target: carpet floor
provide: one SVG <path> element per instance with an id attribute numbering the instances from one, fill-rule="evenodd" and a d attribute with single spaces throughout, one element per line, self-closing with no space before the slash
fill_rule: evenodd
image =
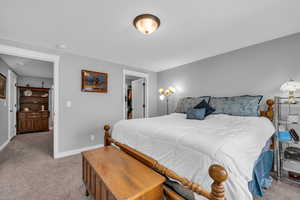
<path id="1" fill-rule="evenodd" d="M 82 178 L 81 163 L 81 156 L 77 155 L 55 160 L 50 156 L 51 145 L 49 141 L 50 137 L 50 133 L 34 133 L 30 134 L 17 135 L 4 150 L 0 152 L 0 200 L 84 200 L 89 199 L 84 196 L 85 192 L 85 188 L 81 179 Z"/>
<path id="2" fill-rule="evenodd" d="M 0 200 L 91 200 L 85 196 L 85 188 L 82 181 L 81 156 L 77 155 L 55 160 L 50 156 L 51 145 L 49 133 L 33 133 L 29 134 L 19 135 L 7 145 L 5 149 L 0 152 Z M 300 187 L 295 185 L 291 185 L 281 182 L 274 181 L 272 187 L 266 191 L 265 197 L 258 200 L 293 200 L 300 199 Z"/>

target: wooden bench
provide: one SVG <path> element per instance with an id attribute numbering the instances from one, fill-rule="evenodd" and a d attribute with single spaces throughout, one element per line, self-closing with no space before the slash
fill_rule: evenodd
<path id="1" fill-rule="evenodd" d="M 163 185 L 165 178 L 151 169 L 147 167 L 132 157 L 113 146 L 107 146 L 101 148 L 85 152 L 82 153 L 83 161 L 83 180 L 86 186 L 87 191 L 87 195 L 92 195 L 95 200 L 126 200 L 163 200 Z"/>

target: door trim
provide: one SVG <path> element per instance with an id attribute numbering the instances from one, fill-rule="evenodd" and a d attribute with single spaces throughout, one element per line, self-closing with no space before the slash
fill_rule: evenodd
<path id="1" fill-rule="evenodd" d="M 134 71 L 124 69 L 123 72 L 123 91 L 122 95 L 123 107 L 123 119 L 126 119 L 126 103 L 124 99 L 125 99 L 126 93 L 126 75 L 134 76 L 142 78 L 144 78 L 146 83 L 145 102 L 146 107 L 145 112 L 145 117 L 148 118 L 149 116 L 149 75 L 145 73 Z"/>
<path id="2" fill-rule="evenodd" d="M 1 45 L 0 43 L 0 53 L 9 55 L 23 57 L 27 58 L 40 60 L 45 61 L 52 62 L 54 66 L 54 78 L 53 76 L 54 82 L 54 90 L 55 94 L 54 99 L 54 122 L 53 141 L 53 154 L 54 158 L 58 157 L 59 148 L 58 150 L 59 137 L 58 139 L 59 131 L 59 63 L 60 57 L 57 55 L 44 53 L 16 47 L 7 45 Z"/>
<path id="3" fill-rule="evenodd" d="M 11 135 L 11 115 L 12 113 L 15 117 L 16 119 L 16 108 L 15 108 L 13 113 L 10 112 L 11 100 L 12 102 L 11 94 L 11 90 L 10 85 L 12 80 L 11 79 L 12 73 L 14 73 L 16 77 L 17 76 L 16 73 L 9 69 L 8 72 L 8 79 L 7 83 L 9 84 L 7 84 L 9 87 L 7 91 L 8 91 L 7 99 L 8 98 L 7 104 L 8 108 L 8 138 L 9 140 L 16 135 L 12 136 Z M 18 88 L 14 87 L 15 93 L 16 97 L 15 95 L 15 100 L 17 100 L 17 89 Z M 15 133 L 17 132 L 17 128 L 15 123 Z M 17 101 L 16 102 L 17 104 Z M 16 120 L 17 122 L 17 119 Z"/>

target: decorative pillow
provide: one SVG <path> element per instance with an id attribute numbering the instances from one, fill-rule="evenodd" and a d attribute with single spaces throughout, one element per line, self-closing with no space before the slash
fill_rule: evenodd
<path id="1" fill-rule="evenodd" d="M 200 97 L 186 97 L 179 99 L 175 112 L 180 113 L 186 113 L 188 109 L 193 108 L 203 100 L 206 100 L 204 101 L 209 102 L 210 100 L 210 96 L 204 96 Z"/>
<path id="2" fill-rule="evenodd" d="M 202 100 L 201 102 L 194 107 L 194 109 L 198 109 L 205 108 L 205 117 L 209 115 L 215 111 L 215 109 L 210 106 L 205 100 Z"/>
<path id="3" fill-rule="evenodd" d="M 259 95 L 257 96 L 243 95 L 245 96 L 224 97 L 212 97 L 211 100 L 210 104 L 216 111 L 212 114 L 226 114 L 238 116 L 258 116 L 259 104 L 263 96 Z"/>
<path id="4" fill-rule="evenodd" d="M 205 108 L 198 109 L 190 108 L 187 113 L 187 119 L 192 119 L 203 120 L 205 117 Z"/>

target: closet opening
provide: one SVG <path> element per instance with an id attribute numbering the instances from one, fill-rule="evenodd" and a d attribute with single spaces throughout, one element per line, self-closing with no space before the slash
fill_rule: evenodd
<path id="1" fill-rule="evenodd" d="M 123 82 L 123 86 L 124 108 L 124 119 L 133 119 L 144 118 L 148 117 L 148 75 L 144 73 L 136 72 L 132 71 L 124 70 Z"/>

